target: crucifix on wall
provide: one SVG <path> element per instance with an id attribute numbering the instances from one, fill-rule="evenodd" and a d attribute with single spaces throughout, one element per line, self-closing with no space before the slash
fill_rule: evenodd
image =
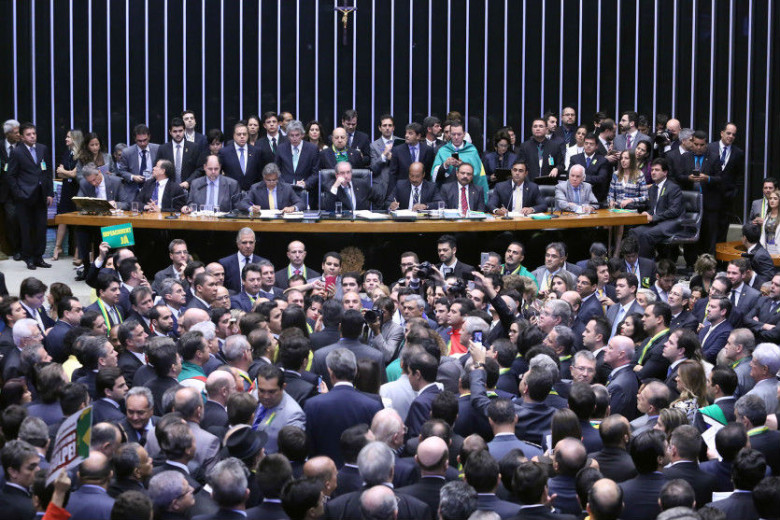
<path id="1" fill-rule="evenodd" d="M 348 41 L 348 34 L 347 30 L 348 26 L 349 16 L 352 12 L 356 11 L 356 6 L 352 6 L 348 5 L 349 0 L 340 0 L 338 5 L 333 9 L 342 14 L 341 18 L 343 29 L 343 33 L 342 44 L 347 47 Z"/>

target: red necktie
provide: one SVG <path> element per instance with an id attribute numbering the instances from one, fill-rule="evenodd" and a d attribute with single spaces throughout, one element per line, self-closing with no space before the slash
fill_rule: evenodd
<path id="1" fill-rule="evenodd" d="M 467 191 L 465 186 L 464 185 L 461 189 L 461 214 L 466 215 L 468 211 L 468 202 Z"/>

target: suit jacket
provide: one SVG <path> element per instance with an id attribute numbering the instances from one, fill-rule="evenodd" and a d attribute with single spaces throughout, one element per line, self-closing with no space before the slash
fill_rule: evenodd
<path id="1" fill-rule="evenodd" d="M 756 244 L 750 253 L 754 256 L 750 260 L 752 270 L 767 281 L 773 277 L 776 271 L 771 255 L 767 251 L 761 244 Z"/>
<path id="2" fill-rule="evenodd" d="M 609 321 L 611 325 L 613 325 L 620 311 L 621 304 L 615 303 L 607 309 L 606 317 Z M 635 299 L 629 308 L 628 312 L 622 316 L 624 318 L 629 314 L 636 313 L 643 314 L 644 310 L 638 303 Z"/>
<path id="3" fill-rule="evenodd" d="M 319 152 L 319 170 L 330 169 L 335 169 L 337 162 L 335 153 L 331 145 Z M 346 150 L 348 162 L 352 165 L 353 170 L 363 168 L 365 164 L 364 157 L 360 150 L 352 148 Z"/>
<path id="4" fill-rule="evenodd" d="M 48 156 L 48 150 L 46 146 L 39 143 L 35 145 L 36 159 L 34 160 L 28 148 L 20 141 L 15 148 L 14 153 L 9 157 L 7 175 L 3 175 L 8 181 L 11 193 L 15 201 L 30 204 L 37 202 L 42 198 L 53 196 L 53 188 L 52 173 L 49 169 Z"/>
<path id="5" fill-rule="evenodd" d="M 384 194 L 378 186 L 370 185 L 366 180 L 353 177 L 351 182 L 352 186 L 352 190 L 355 200 L 356 207 L 352 208 L 352 201 L 347 195 L 343 185 L 337 189 L 337 194 L 333 195 L 329 189 L 323 192 L 323 201 L 321 209 L 325 211 L 334 211 L 335 207 L 335 202 L 340 201 L 344 211 L 359 210 L 366 210 L 370 209 L 370 204 L 374 205 L 376 209 L 380 209 L 384 202 Z"/>
<path id="6" fill-rule="evenodd" d="M 117 208 L 122 209 L 127 209 L 127 204 L 121 201 L 122 180 L 114 175 L 103 175 L 105 187 L 106 200 L 116 202 Z M 77 196 L 82 197 L 88 197 L 95 198 L 97 195 L 97 188 L 84 179 L 82 179 L 79 184 L 79 190 Z"/>
<path id="7" fill-rule="evenodd" d="M 307 424 L 318 425 L 318 428 L 308 428 L 310 455 L 327 455 L 340 467 L 343 463 L 340 445 L 340 438 L 343 431 L 352 426 L 360 423 L 371 424 L 374 414 L 382 409 L 382 405 L 374 399 L 363 394 L 352 387 L 345 385 L 336 385 L 330 392 L 313 397 L 305 402 L 304 409 Z"/>
<path id="8" fill-rule="evenodd" d="M 653 217 L 653 225 L 667 221 L 679 219 L 683 212 L 683 206 L 682 191 L 679 186 L 672 181 L 667 179 L 663 187 L 659 198 L 658 188 L 656 184 L 650 186 L 648 192 L 648 197 L 647 210 Z"/>
<path id="9" fill-rule="evenodd" d="M 740 293 L 738 302 L 736 306 L 742 313 L 744 315 L 746 315 L 756 307 L 761 297 L 760 291 L 755 289 L 744 283 L 743 283 L 740 289 Z"/>
<path id="10" fill-rule="evenodd" d="M 518 211 L 519 208 L 513 208 L 513 199 L 514 183 L 511 178 L 507 180 L 496 184 L 493 190 L 489 195 L 487 210 L 492 212 L 496 209 L 503 207 L 510 211 Z M 522 203 L 523 207 L 530 207 L 534 209 L 534 212 L 543 212 L 547 210 L 547 205 L 539 190 L 538 186 L 533 182 L 527 180 L 522 184 L 523 192 Z"/>
<path id="11" fill-rule="evenodd" d="M 266 134 L 258 138 L 254 144 L 255 148 L 261 152 L 265 161 L 264 165 L 270 162 L 273 162 L 276 154 L 280 145 L 289 141 L 286 136 L 279 132 L 276 139 L 276 152 L 273 148 L 271 142 Z"/>
<path id="12" fill-rule="evenodd" d="M 392 156 L 389 162 L 389 177 L 391 184 L 392 182 L 407 178 L 409 168 L 413 161 L 409 147 L 406 143 L 392 147 Z M 423 163 L 424 167 L 424 174 L 426 178 L 430 178 L 431 170 L 435 157 L 435 150 L 428 146 L 424 140 L 418 144 L 418 156 L 417 161 Z"/>
<path id="13" fill-rule="evenodd" d="M 133 182 L 131 176 L 144 176 L 144 172 L 140 170 L 139 147 L 134 144 L 123 150 L 119 163 L 117 165 L 117 173 L 122 179 L 123 183 L 120 197 L 122 201 L 128 203 L 134 200 L 142 184 Z M 146 171 L 151 172 L 156 161 L 159 145 L 150 142 L 146 148 L 148 152 L 146 159 Z"/>
<path id="14" fill-rule="evenodd" d="M 233 178 L 222 175 L 219 179 L 219 184 L 217 196 L 217 204 L 221 211 L 231 211 L 237 207 L 241 199 L 241 189 L 239 183 Z M 208 197 L 208 177 L 204 176 L 190 181 L 190 187 L 187 200 L 187 204 L 193 203 L 198 204 L 198 207 L 207 203 Z"/>
<path id="15" fill-rule="evenodd" d="M 734 493 L 727 498 L 720 500 L 716 500 L 709 505 L 714 508 L 722 511 L 726 514 L 726 518 L 737 518 L 747 520 L 758 520 L 760 517 L 756 510 L 751 492 L 747 491 L 742 491 Z"/>
<path id="16" fill-rule="evenodd" d="M 429 506 L 433 512 L 438 510 L 440 499 L 440 490 L 446 482 L 445 477 L 435 476 L 422 476 L 416 483 L 396 489 L 398 494 L 411 496 L 421 501 Z"/>
<path id="17" fill-rule="evenodd" d="M 294 184 L 300 180 L 304 180 L 306 184 L 306 189 L 310 191 L 316 189 L 319 177 L 319 151 L 316 145 L 307 141 L 303 141 L 299 146 L 299 156 L 297 168 L 293 169 L 293 160 L 292 145 L 286 138 L 282 143 L 278 145 L 275 160 L 280 169 L 280 180 L 288 184 Z"/>
<path id="18" fill-rule="evenodd" d="M 121 410 L 110 403 L 101 398 L 103 396 L 98 396 L 99 398 L 92 403 L 93 409 L 93 423 L 96 424 L 100 422 L 121 422 L 125 417 Z"/>
<path id="19" fill-rule="evenodd" d="M 708 325 L 699 331 L 699 339 L 702 343 L 702 351 L 706 360 L 714 364 L 718 354 L 725 345 L 731 332 L 733 327 L 729 321 L 725 320 L 713 330 L 713 332 L 707 336 L 712 326 Z"/>
<path id="20" fill-rule="evenodd" d="M 223 438 L 229 424 L 227 412 L 225 408 L 221 404 L 211 400 L 207 400 L 204 406 L 204 412 L 200 424 L 201 428 L 214 435 L 219 439 Z"/>
<path id="21" fill-rule="evenodd" d="M 111 511 L 114 504 L 114 499 L 109 496 L 105 490 L 92 486 L 83 486 L 71 494 L 66 510 L 71 513 L 71 520 L 110 520 L 111 516 Z"/>
<path id="22" fill-rule="evenodd" d="M 586 298 L 582 303 L 575 319 L 575 320 L 585 326 L 591 319 L 604 316 L 604 311 L 597 295 L 595 293 L 590 297 Z"/>
<path id="23" fill-rule="evenodd" d="M 558 511 L 552 512 L 548 506 L 541 504 L 534 504 L 523 508 L 518 511 L 517 515 L 513 517 L 513 520 L 578 520 L 581 515 L 573 515 L 561 513 Z"/>
<path id="24" fill-rule="evenodd" d="M 446 209 L 458 209 L 461 195 L 461 185 L 457 182 L 451 182 L 443 184 L 440 191 L 441 198 L 445 203 Z M 469 210 L 481 212 L 487 211 L 484 195 L 482 188 L 471 183 L 467 187 Z"/>
<path id="25" fill-rule="evenodd" d="M 433 401 L 441 391 L 437 385 L 434 384 L 422 390 L 418 394 L 411 404 L 405 420 L 405 424 L 407 428 L 407 440 L 418 435 L 423 424 L 430 419 L 430 413 Z"/>
<path id="26" fill-rule="evenodd" d="M 623 493 L 623 500 L 624 504 L 631 504 L 631 507 L 625 507 L 620 517 L 623 520 L 654 520 L 661 511 L 658 503 L 658 499 L 662 487 L 667 482 L 667 478 L 664 474 L 657 472 L 646 474 L 641 474 L 629 480 L 620 483 Z"/>
<path id="27" fill-rule="evenodd" d="M 383 153 L 385 149 L 385 144 L 384 137 L 380 137 L 369 144 L 369 163 L 372 173 L 373 183 L 377 185 L 383 192 L 383 197 L 386 197 L 389 192 L 395 184 L 395 180 L 391 180 L 389 175 L 390 165 L 390 160 L 383 160 Z M 397 141 L 402 139 L 393 135 L 390 140 L 393 145 Z"/>
<path id="28" fill-rule="evenodd" d="M 734 490 L 733 483 L 731 480 L 732 463 L 724 460 L 713 459 L 700 463 L 699 468 L 702 470 L 715 476 L 716 480 L 716 487 L 712 490 L 715 492 L 728 492 Z"/>
<path id="29" fill-rule="evenodd" d="M 161 417 L 164 413 L 162 406 L 162 398 L 165 392 L 170 388 L 180 386 L 178 382 L 174 379 L 169 377 L 160 378 L 158 375 L 149 380 L 143 385 L 150 389 L 155 400 L 154 407 L 154 414 Z"/>
<path id="30" fill-rule="evenodd" d="M 633 461 L 627 451 L 621 448 L 606 447 L 591 456 L 599 463 L 599 468 L 605 478 L 609 478 L 618 483 L 634 478 L 637 474 Z"/>
<path id="31" fill-rule="evenodd" d="M 312 351 L 315 352 L 319 349 L 338 342 L 340 337 L 340 332 L 337 326 L 325 326 L 321 331 L 312 333 L 310 337 Z"/>
<path id="32" fill-rule="evenodd" d="M 519 159 L 524 159 L 526 163 L 528 172 L 528 179 L 532 180 L 538 177 L 547 177 L 553 168 L 557 168 L 560 174 L 564 173 L 565 145 L 562 140 L 554 137 L 537 143 L 532 137 L 516 147 L 515 152 Z M 541 145 L 542 153 L 542 162 L 540 167 L 538 145 Z"/>
<path id="33" fill-rule="evenodd" d="M 623 151 L 627 149 L 631 150 L 635 149 L 637 144 L 641 141 L 652 142 L 649 136 L 641 132 L 637 131 L 632 138 L 630 147 L 626 146 L 627 142 L 626 133 L 616 135 L 613 141 L 613 148 L 619 151 Z"/>
<path id="34" fill-rule="evenodd" d="M 499 499 L 494 493 L 479 493 L 477 497 L 477 510 L 484 511 L 492 511 L 498 514 L 502 520 L 505 520 L 514 516 L 520 511 L 520 505 L 515 503 L 510 502 Z"/>
<path id="35" fill-rule="evenodd" d="M 720 409 L 726 419 L 726 423 L 720 423 L 724 425 L 727 423 L 735 420 L 734 407 L 735 409 L 736 398 L 732 396 L 728 396 L 719 399 L 711 405 L 696 411 L 694 415 L 693 424 L 701 432 L 703 432 L 710 427 L 710 423 L 705 422 L 704 417 L 705 415 L 709 416 L 707 408 L 708 409 L 715 407 Z"/>
<path id="36" fill-rule="evenodd" d="M 176 183 L 186 182 L 190 182 L 196 178 L 198 174 L 198 170 L 204 163 L 207 157 L 208 149 L 203 149 L 197 144 L 183 140 L 182 144 L 183 148 L 181 152 L 181 164 L 180 175 L 177 176 Z M 157 154 L 157 159 L 169 159 L 175 166 L 175 153 L 174 142 L 170 141 L 159 146 Z"/>
<path id="37" fill-rule="evenodd" d="M 170 265 L 164 269 L 157 272 L 154 276 L 154 280 L 152 284 L 152 288 L 157 294 L 161 294 L 162 287 L 162 283 L 165 279 L 170 278 L 177 279 L 176 273 L 174 269 L 173 265 Z M 186 280 L 182 277 L 179 281 L 182 285 L 184 287 L 185 291 L 189 293 L 189 286 Z"/>
<path id="38" fill-rule="evenodd" d="M 467 276 L 476 269 L 474 267 L 459 260 L 455 264 L 454 270 L 448 273 L 456 277 L 463 278 L 465 274 Z M 438 264 L 437 267 L 441 272 L 444 267 L 444 264 Z"/>
<path id="39" fill-rule="evenodd" d="M 573 165 L 581 165 L 585 170 L 585 179 L 592 187 L 594 194 L 599 201 L 605 201 L 608 193 L 613 171 L 613 165 L 607 160 L 605 156 L 595 152 L 588 167 L 587 162 L 587 158 L 584 152 L 572 156 L 570 160 L 569 171 Z"/>
<path id="40" fill-rule="evenodd" d="M 411 200 L 412 190 L 411 182 L 407 179 L 402 179 L 397 181 L 391 190 L 385 203 L 387 208 L 394 201 L 399 202 L 399 209 L 412 209 L 408 202 Z M 427 180 L 423 180 L 423 183 L 419 187 L 419 203 L 427 205 L 428 209 L 433 209 L 438 207 L 438 201 L 442 200 L 438 191 L 436 184 Z"/>
<path id="41" fill-rule="evenodd" d="M 553 502 L 554 506 L 557 510 L 567 514 L 576 515 L 580 514 L 582 509 L 577 498 L 576 485 L 575 478 L 563 475 L 559 475 L 549 479 L 548 482 L 549 495 L 557 494 L 557 498 Z"/>
<path id="42" fill-rule="evenodd" d="M 250 312 L 254 304 L 247 293 L 242 290 L 241 292 L 235 295 L 230 298 L 231 302 L 231 308 L 240 309 L 245 312 Z"/>
<path id="43" fill-rule="evenodd" d="M 106 307 L 106 311 L 107 311 L 110 323 L 105 323 L 109 329 L 114 326 L 119 324 L 125 319 L 118 305 L 115 308 L 120 317 L 120 322 L 115 323 L 112 319 L 110 313 L 108 313 L 109 309 L 110 308 Z M 91 304 L 84 309 L 85 311 L 89 311 L 93 310 L 101 314 L 101 310 L 97 302 Z"/>
<path id="44" fill-rule="evenodd" d="M 759 451 L 764 454 L 767 462 L 767 466 L 772 469 L 772 475 L 776 476 L 780 475 L 780 432 L 773 430 L 767 430 L 749 435 L 750 447 Z"/>
<path id="45" fill-rule="evenodd" d="M 289 273 L 288 269 L 289 265 L 275 272 L 275 286 L 283 290 L 289 288 Z M 306 280 L 314 280 L 322 275 L 322 274 L 310 268 L 304 264 L 306 270 L 302 273 Z"/>
<path id="46" fill-rule="evenodd" d="M 242 172 L 240 164 L 238 152 L 233 141 L 228 141 L 218 154 L 224 175 L 234 179 L 239 183 L 241 190 L 249 190 L 252 185 L 260 180 L 262 169 L 268 161 L 262 157 L 262 153 L 253 146 L 248 144 L 245 145 L 245 171 Z"/>
<path id="47" fill-rule="evenodd" d="M 342 339 L 328 346 L 315 350 L 310 372 L 320 375 L 329 387 L 331 383 L 325 361 L 328 354 L 332 351 L 338 348 L 346 348 L 352 351 L 355 355 L 357 360 L 366 359 L 377 361 L 379 368 L 384 367 L 384 362 L 383 355 L 380 351 L 362 343 L 355 339 L 342 338 Z M 382 377 L 383 383 L 387 377 Z M 384 371 L 380 370 L 384 375 Z"/>
<path id="48" fill-rule="evenodd" d="M 720 163 L 720 141 L 708 143 L 707 154 L 713 162 L 717 162 L 721 168 L 724 187 L 724 197 L 729 198 L 733 197 L 736 193 L 736 188 L 737 182 L 743 178 L 744 172 L 744 153 L 742 149 L 732 144 L 730 148 L 730 154 L 727 163 L 724 165 Z M 752 215 L 750 221 L 755 217 Z"/>
<path id="49" fill-rule="evenodd" d="M 226 288 L 237 293 L 241 291 L 242 287 L 241 267 L 239 267 L 239 262 L 237 252 L 236 252 L 228 256 L 222 258 L 218 261 L 223 267 L 225 271 L 225 279 L 224 284 Z M 253 254 L 251 259 L 251 263 L 258 263 L 267 259 L 260 256 Z"/>
<path id="50" fill-rule="evenodd" d="M 723 209 L 724 191 L 735 189 L 731 186 L 727 186 L 723 181 L 722 173 L 719 161 L 712 158 L 704 154 L 702 161 L 700 172 L 710 176 L 709 182 L 700 183 L 700 190 L 703 195 L 703 209 L 706 211 L 715 211 Z M 696 186 L 687 178 L 695 171 L 695 166 L 696 158 L 692 152 L 681 157 L 680 166 L 679 170 L 675 172 L 675 180 L 682 187 L 686 189 L 696 189 Z"/>
<path id="51" fill-rule="evenodd" d="M 337 476 L 337 486 L 330 499 L 356 491 L 361 490 L 363 486 L 363 480 L 356 465 L 352 464 L 348 465 L 344 464 L 338 471 Z"/>
<path id="52" fill-rule="evenodd" d="M 769 414 L 775 413 L 778 406 L 778 402 L 776 398 L 778 383 L 777 378 L 771 377 L 770 378 L 758 381 L 750 391 L 745 395 L 756 395 L 762 398 L 766 405 L 768 415 Z"/>
<path id="53" fill-rule="evenodd" d="M 697 507 L 702 507 L 712 501 L 712 493 L 717 484 L 714 476 L 700 469 L 698 463 L 689 461 L 681 461 L 662 470 L 664 475 L 668 480 L 680 478 L 687 481 L 693 487 L 695 494 Z"/>
<path id="54" fill-rule="evenodd" d="M 348 138 L 349 148 L 360 152 L 362 156 L 362 167 L 367 167 L 370 163 L 370 146 L 371 142 L 369 136 L 364 132 L 357 130 L 352 135 L 351 144 L 349 133 L 347 134 Z"/>
<path id="55" fill-rule="evenodd" d="M 521 449 L 525 456 L 529 460 L 535 456 L 542 456 L 543 452 L 540 447 L 525 441 L 519 439 L 513 435 L 500 435 L 494 437 L 488 444 L 488 450 L 495 460 L 499 461 L 508 453 L 514 449 Z"/>
<path id="56" fill-rule="evenodd" d="M 577 206 L 589 205 L 595 208 L 598 208 L 598 201 L 593 193 L 591 185 L 586 182 L 582 182 L 580 186 L 580 204 L 575 203 L 575 191 L 568 181 L 561 181 L 557 183 L 555 195 L 556 207 L 560 210 L 575 211 Z"/>
<path id="57" fill-rule="evenodd" d="M 638 363 L 647 345 L 648 349 L 645 353 L 642 365 L 642 369 L 637 373 L 637 377 L 642 381 L 649 379 L 657 379 L 662 380 L 666 377 L 670 362 L 662 356 L 664 346 L 668 339 L 669 335 L 669 330 L 650 345 L 651 338 L 647 338 L 636 350 L 634 360 Z"/>
<path id="58" fill-rule="evenodd" d="M 28 415 L 39 417 L 49 426 L 60 423 L 63 418 L 63 414 L 59 402 L 55 400 L 54 402 L 48 403 L 38 402 L 34 401 L 27 406 Z"/>
<path id="59" fill-rule="evenodd" d="M 5 483 L 0 494 L 0 506 L 6 518 L 24 520 L 33 520 L 36 516 L 35 508 L 33 506 L 31 496 L 23 491 Z"/>
<path id="60" fill-rule="evenodd" d="M 362 514 L 360 508 L 360 499 L 363 489 L 361 489 L 347 494 L 341 495 L 327 502 L 322 520 L 352 520 L 362 518 Z M 409 494 L 397 494 L 397 499 L 398 505 L 397 520 L 433 520 L 433 514 L 429 505 L 421 501 Z"/>
<path id="61" fill-rule="evenodd" d="M 630 364 L 623 367 L 608 380 L 607 388 L 610 396 L 610 408 L 612 413 L 618 413 L 626 417 L 629 421 L 636 417 L 637 409 L 637 394 L 639 385 L 639 381 L 636 374 L 633 370 L 633 365 Z"/>
<path id="62" fill-rule="evenodd" d="M 298 372 L 291 370 L 285 370 L 285 384 L 286 382 L 285 392 L 291 396 L 302 408 L 306 401 L 310 398 L 318 395 L 318 390 L 316 386 L 310 382 L 302 378 Z"/>
<path id="63" fill-rule="evenodd" d="M 673 317 L 670 324 L 670 330 L 673 331 L 679 329 L 687 329 L 691 331 L 695 332 L 698 327 L 698 321 L 694 315 L 688 310 L 683 310 L 677 317 Z"/>
<path id="64" fill-rule="evenodd" d="M 179 211 L 186 202 L 187 196 L 183 189 L 176 183 L 174 179 L 169 179 L 165 186 L 160 206 L 161 211 Z M 147 203 L 152 197 L 157 181 L 151 177 L 143 185 L 141 189 L 136 196 L 136 201 L 143 205 Z"/>
<path id="65" fill-rule="evenodd" d="M 244 196 L 237 206 L 241 211 L 249 211 L 251 206 L 258 206 L 262 209 L 266 210 L 270 209 L 268 189 L 264 181 L 254 184 L 252 187 Z M 295 191 L 290 185 L 279 182 L 276 187 L 276 209 L 280 210 L 293 205 L 299 211 L 304 211 L 305 205 Z"/>
<path id="66" fill-rule="evenodd" d="M 291 425 L 305 430 L 306 418 L 303 411 L 295 400 L 288 394 L 284 392 L 281 402 L 277 407 L 273 409 L 273 420 L 255 421 L 254 427 L 259 431 L 265 431 L 268 436 L 268 440 L 265 446 L 266 453 L 271 454 L 278 452 L 277 438 L 281 429 L 286 426 Z M 258 417 L 260 405 L 258 407 Z"/>
<path id="67" fill-rule="evenodd" d="M 70 324 L 59 319 L 52 327 L 44 339 L 44 346 L 46 350 L 55 362 L 62 363 L 67 360 L 67 352 L 65 352 L 64 341 L 64 336 L 73 328 Z"/>

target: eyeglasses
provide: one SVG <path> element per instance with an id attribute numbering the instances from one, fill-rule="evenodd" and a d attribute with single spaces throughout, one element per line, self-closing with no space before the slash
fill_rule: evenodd
<path id="1" fill-rule="evenodd" d="M 572 366 L 571 368 L 581 372 L 591 373 L 595 373 L 595 368 L 588 367 L 582 366 Z"/>
<path id="2" fill-rule="evenodd" d="M 179 501 L 189 494 L 194 492 L 194 488 L 188 484 L 187 483 L 187 487 L 177 498 Z"/>

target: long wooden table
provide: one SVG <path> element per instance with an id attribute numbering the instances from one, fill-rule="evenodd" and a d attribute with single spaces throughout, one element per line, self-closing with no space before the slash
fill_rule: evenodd
<path id="1" fill-rule="evenodd" d="M 730 242 L 716 243 L 716 258 L 721 261 L 728 262 L 741 257 L 741 256 L 746 250 L 741 241 L 734 241 Z M 775 266 L 780 266 L 780 255 L 771 255 L 773 262 Z"/>
<path id="2" fill-rule="evenodd" d="M 144 213 L 133 216 L 128 210 L 121 215 L 98 216 L 94 215 L 83 215 L 77 212 L 61 214 L 56 217 L 56 224 L 103 227 L 129 222 L 136 228 L 178 230 L 235 231 L 246 226 L 258 232 L 303 233 L 431 233 L 454 232 L 506 231 L 607 227 L 642 224 L 647 222 L 645 217 L 634 213 L 613 213 L 608 210 L 598 210 L 595 214 L 583 215 L 566 214 L 557 218 L 542 220 L 527 218 L 472 220 L 451 220 L 421 219 L 411 222 L 394 221 L 340 220 L 321 220 L 314 222 L 250 219 L 214 218 L 201 218 L 182 215 L 176 219 L 166 218 L 170 213 Z"/>

